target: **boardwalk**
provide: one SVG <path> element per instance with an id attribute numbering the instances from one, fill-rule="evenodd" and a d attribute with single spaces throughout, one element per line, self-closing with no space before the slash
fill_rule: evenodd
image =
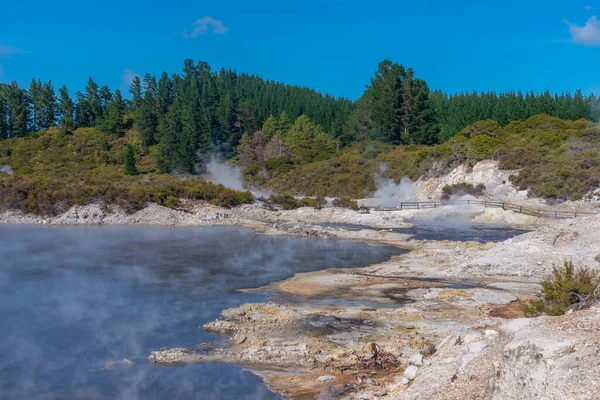
<path id="1" fill-rule="evenodd" d="M 537 217 L 554 218 L 575 218 L 580 216 L 593 215 L 598 214 L 593 212 L 572 211 L 539 209 L 505 202 L 470 200 L 440 200 L 438 201 L 428 201 L 402 202 L 396 207 L 373 207 L 372 210 L 377 211 L 394 211 L 410 209 L 428 209 L 449 206 L 456 206 L 492 208 L 501 208 L 505 210 L 509 210 L 514 212 Z"/>

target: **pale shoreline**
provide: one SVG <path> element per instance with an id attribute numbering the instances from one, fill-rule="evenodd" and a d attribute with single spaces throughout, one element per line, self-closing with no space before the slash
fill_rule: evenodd
<path id="1" fill-rule="evenodd" d="M 312 224 L 332 222 L 388 227 L 408 226 L 404 218 L 414 218 L 414 211 L 362 214 L 343 209 L 272 211 L 253 205 L 227 209 L 197 203 L 186 211 L 174 210 L 153 204 L 135 214 L 107 213 L 97 205 L 76 207 L 55 218 L 39 218 L 12 212 L 0 214 L 0 223 L 27 223 L 57 225 L 135 224 L 140 225 L 203 226 L 231 225 L 252 227 L 261 234 L 292 235 L 330 239 L 350 239 L 396 246 L 413 250 L 381 263 L 357 269 L 334 269 L 301 274 L 251 291 L 267 291 L 303 299 L 297 304 L 246 304 L 223 312 L 220 320 L 206 324 L 205 329 L 230 335 L 231 339 L 226 347 L 203 353 L 174 349 L 153 352 L 149 360 L 162 364 L 208 362 L 238 363 L 254 370 L 272 390 L 293 398 L 351 384 L 354 389 L 337 397 L 343 398 L 438 399 L 468 398 L 517 399 L 521 390 L 513 380 L 527 380 L 548 398 L 589 398 L 600 393 L 600 370 L 575 371 L 590 382 L 587 386 L 580 386 L 572 375 L 558 387 L 551 378 L 562 375 L 570 365 L 567 348 L 585 355 L 585 345 L 597 341 L 585 333 L 574 334 L 571 327 L 584 320 L 590 325 L 590 334 L 600 327 L 600 309 L 596 308 L 557 318 L 518 319 L 523 316 L 518 300 L 530 299 L 538 290 L 537 283 L 551 271 L 552 266 L 568 258 L 577 264 L 600 268 L 595 251 L 600 252 L 600 217 L 586 217 L 573 220 L 540 220 L 507 212 L 483 210 L 468 217 L 475 223 L 503 223 L 536 229 L 521 236 L 496 244 L 442 241 L 412 241 L 408 235 L 372 230 L 347 231 L 319 227 Z M 400 368 L 384 372 L 360 371 L 351 366 L 369 355 L 372 342 L 395 354 L 401 362 Z M 436 352 L 418 360 L 417 356 L 422 346 L 435 346 Z M 403 377 L 409 366 L 416 371 L 416 376 Z M 563 331 L 549 330 L 555 324 L 564 324 Z M 378 303 L 383 307 L 359 306 Z M 521 355 L 515 358 L 513 349 L 518 349 Z M 369 379 L 356 379 L 366 373 Z M 535 374 L 544 365 L 544 373 Z M 447 209 L 444 214 L 456 215 Z"/>

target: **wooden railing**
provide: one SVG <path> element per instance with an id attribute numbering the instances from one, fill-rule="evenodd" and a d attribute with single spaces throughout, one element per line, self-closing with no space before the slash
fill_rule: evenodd
<path id="1" fill-rule="evenodd" d="M 493 201 L 465 200 L 438 200 L 440 201 L 402 202 L 396 207 L 373 207 L 372 210 L 377 211 L 395 211 L 409 209 L 427 209 L 436 208 L 444 206 L 464 206 L 468 207 L 475 206 L 482 206 L 485 208 L 500 208 L 523 214 L 537 217 L 554 218 L 575 218 L 579 216 L 592 215 L 598 214 L 593 212 L 571 211 L 551 210 L 539 209 L 510 203 Z"/>

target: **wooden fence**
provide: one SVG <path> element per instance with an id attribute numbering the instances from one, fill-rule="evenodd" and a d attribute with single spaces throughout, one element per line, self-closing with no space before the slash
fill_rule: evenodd
<path id="1" fill-rule="evenodd" d="M 457 206 L 476 207 L 481 206 L 485 208 L 500 208 L 523 214 L 537 217 L 554 218 L 575 218 L 579 216 L 592 215 L 598 214 L 593 212 L 572 211 L 550 210 L 540 209 L 503 202 L 490 201 L 468 200 L 441 200 L 439 201 L 405 202 L 401 202 L 399 206 L 395 207 L 373 207 L 372 210 L 377 211 L 395 211 L 409 209 L 429 209 L 447 206 Z"/>

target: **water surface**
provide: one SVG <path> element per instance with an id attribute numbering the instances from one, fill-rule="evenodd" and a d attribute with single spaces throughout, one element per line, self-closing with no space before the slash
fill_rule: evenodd
<path id="1" fill-rule="evenodd" d="M 413 240 L 450 240 L 460 242 L 472 241 L 481 243 L 496 242 L 501 242 L 511 238 L 529 232 L 524 230 L 511 229 L 498 227 L 499 228 L 492 228 L 474 227 L 464 223 L 458 223 L 442 225 L 436 225 L 432 222 L 414 221 L 416 227 L 408 228 L 379 228 L 362 225 L 341 223 L 327 223 L 318 225 L 326 227 L 330 227 L 353 231 L 357 231 L 363 229 L 382 230 L 386 230 L 402 234 L 411 235 Z"/>
<path id="2" fill-rule="evenodd" d="M 114 226 L 65 227 L 0 225 L 0 399 L 273 399 L 278 397 L 261 384 L 261 380 L 239 366 L 210 364 L 171 368 L 147 364 L 147 358 L 151 351 L 166 347 L 191 347 L 203 342 L 226 340 L 201 331 L 200 325 L 217 318 L 221 310 L 247 302 L 268 300 L 264 295 L 238 294 L 237 289 L 259 286 L 288 277 L 295 273 L 334 267 L 358 267 L 380 262 L 399 253 L 399 249 L 347 241 L 323 241 L 303 238 L 254 235 L 249 229 L 235 227 L 187 228 Z M 134 365 L 109 363 L 129 359 Z"/>

